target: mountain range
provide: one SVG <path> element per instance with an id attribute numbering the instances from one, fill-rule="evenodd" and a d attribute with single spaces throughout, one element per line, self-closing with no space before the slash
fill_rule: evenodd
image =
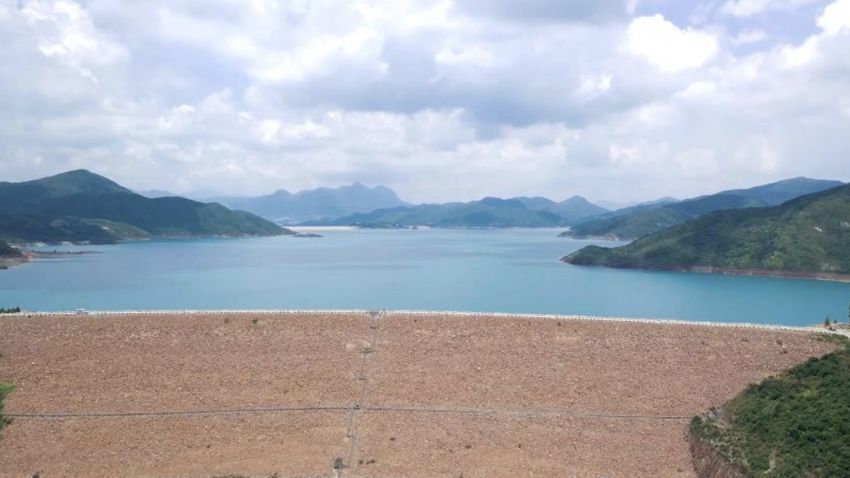
<path id="1" fill-rule="evenodd" d="M 85 170 L 76 170 L 37 180 L 16 183 L 0 182 L 0 240 L 8 242 L 80 242 L 109 243 L 121 240 L 160 237 L 261 236 L 288 234 L 293 232 L 245 211 L 233 211 L 219 204 L 199 202 L 177 197 L 147 198 L 135 193 L 104 177 Z"/>
<path id="2" fill-rule="evenodd" d="M 358 213 L 366 213 L 379 209 L 407 206 L 408 204 L 398 198 L 393 190 L 383 186 L 368 187 L 358 183 L 336 188 L 320 188 L 293 193 L 282 189 L 268 195 L 255 197 L 217 197 L 209 199 L 235 209 L 245 210 L 282 224 L 295 224 L 310 221 L 328 220 Z"/>
<path id="3" fill-rule="evenodd" d="M 671 270 L 724 271 L 725 272 L 827 277 L 850 275 L 850 185 L 842 185 L 824 191 L 799 197 L 777 206 L 725 210 L 713 212 L 693 220 L 644 237 L 622 247 L 612 248 L 589 246 L 563 258 L 565 262 L 578 265 L 594 265 L 614 267 Z M 765 197 L 776 200 L 774 192 L 767 192 Z"/>
<path id="4" fill-rule="evenodd" d="M 605 213 L 606 209 L 596 206 L 578 195 L 558 203 L 543 197 L 525 197 L 506 199 L 488 197 L 480 200 L 462 203 L 428 204 L 413 206 L 380 209 L 369 213 L 352 215 L 321 223 L 325 225 L 347 225 L 382 228 L 422 226 L 454 228 L 545 227 L 555 227 L 568 226 L 576 221 Z"/>
<path id="5" fill-rule="evenodd" d="M 708 213 L 721 210 L 774 206 L 800 196 L 821 191 L 841 185 L 840 181 L 820 180 L 799 177 L 747 189 L 729 190 L 681 201 L 666 199 L 653 203 L 636 206 L 612 212 L 573 226 L 561 235 L 577 238 L 604 238 L 625 240 L 638 238 L 690 220 Z"/>

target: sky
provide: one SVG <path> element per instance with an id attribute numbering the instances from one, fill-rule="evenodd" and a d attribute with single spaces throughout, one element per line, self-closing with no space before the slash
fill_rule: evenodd
<path id="1" fill-rule="evenodd" d="M 850 0 L 523 0 L 144 0 L 0 0 L 0 180 L 20 181 L 85 167 L 131 188 L 248 195 L 359 182 L 392 186 L 405 201 L 436 202 L 525 195 L 563 199 L 577 193 L 594 200 L 632 202 L 670 196 L 682 198 L 796 176 L 850 180 Z"/>

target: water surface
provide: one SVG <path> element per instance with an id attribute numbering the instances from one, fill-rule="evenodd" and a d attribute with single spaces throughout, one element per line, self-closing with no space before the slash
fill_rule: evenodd
<path id="1" fill-rule="evenodd" d="M 105 246 L 77 246 L 60 248 L 67 250 L 95 250 L 97 254 L 41 260 L 0 272 L 0 307 L 20 306 L 30 310 L 117 309 L 383 308 L 566 314 L 805 325 L 821 322 L 827 317 L 846 320 L 850 284 L 809 280 L 619 270 L 571 266 L 558 262 L 559 257 L 594 241 L 578 241 L 556 237 L 557 230 L 326 230 L 322 239 L 282 237 L 271 238 L 152 241 Z"/>

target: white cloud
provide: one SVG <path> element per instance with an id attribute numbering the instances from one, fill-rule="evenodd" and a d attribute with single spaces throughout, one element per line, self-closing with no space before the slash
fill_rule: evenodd
<path id="1" fill-rule="evenodd" d="M 850 96 L 846 96 L 840 99 L 839 106 L 841 112 L 845 117 L 850 118 Z"/>
<path id="2" fill-rule="evenodd" d="M 591 99 L 610 91 L 613 78 L 613 74 L 607 73 L 600 73 L 598 74 L 585 74 L 580 76 L 578 88 L 575 90 L 575 94 L 579 97 L 585 99 Z"/>
<path id="3" fill-rule="evenodd" d="M 801 45 L 787 45 L 782 47 L 781 52 L 784 60 L 785 66 L 793 68 L 802 66 L 807 64 L 814 60 L 818 55 L 819 51 L 819 39 L 816 37 L 809 37 Z"/>
<path id="4" fill-rule="evenodd" d="M 683 98 L 695 98 L 704 97 L 710 95 L 716 91 L 717 85 L 713 82 L 704 80 L 700 80 L 692 83 L 687 86 L 686 89 L 678 93 L 677 96 Z"/>
<path id="5" fill-rule="evenodd" d="M 698 28 L 666 20 L 683 17 L 681 11 L 631 19 L 624 15 L 629 2 L 614 0 L 581 3 L 535 0 L 526 12 L 513 1 L 317 0 L 295 2 L 211 0 L 126 2 L 122 0 L 50 1 L 0 1 L 0 177 L 19 181 L 75 167 L 88 167 L 136 188 L 197 189 L 202 187 L 237 193 L 262 193 L 283 187 L 292 190 L 357 181 L 389 184 L 411 201 L 465 200 L 488 195 L 543 194 L 558 199 L 575 193 L 618 200 L 641 200 L 666 195 L 683 197 L 799 175 L 850 179 L 850 109 L 847 96 L 850 67 L 845 0 L 807 16 L 811 34 L 789 40 L 753 17 L 728 18 L 709 8 Z M 792 4 L 771 2 L 764 11 Z"/>
<path id="6" fill-rule="evenodd" d="M 627 47 L 630 52 L 645 59 L 664 72 L 674 73 L 702 66 L 716 56 L 719 50 L 718 43 L 715 37 L 708 33 L 688 28 L 682 30 L 659 14 L 648 17 L 640 17 L 632 20 L 627 31 Z"/>
<path id="7" fill-rule="evenodd" d="M 837 0 L 826 7 L 816 21 L 817 25 L 821 28 L 821 32 L 808 37 L 798 45 L 785 45 L 780 49 L 786 66 L 793 68 L 807 65 L 821 58 L 824 45 L 837 37 L 842 37 L 845 43 L 850 38 L 850 0 Z"/>
<path id="8" fill-rule="evenodd" d="M 765 41 L 769 38 L 768 34 L 764 30 L 758 29 L 754 29 L 741 32 L 732 39 L 732 43 L 736 45 L 748 45 Z"/>
<path id="9" fill-rule="evenodd" d="M 808 4 L 814 3 L 819 0 L 728 0 L 721 8 L 721 12 L 739 17 L 748 17 L 760 14 L 766 11 L 774 9 L 781 9 L 792 10 Z"/>
<path id="10" fill-rule="evenodd" d="M 681 172 L 684 176 L 699 177 L 712 176 L 717 173 L 719 169 L 716 152 L 712 149 L 708 148 L 691 148 L 680 153 L 676 156 L 675 161 Z"/>
<path id="11" fill-rule="evenodd" d="M 122 45 L 109 38 L 97 29 L 87 12 L 77 3 L 67 0 L 36 0 L 23 3 L 19 13 L 32 31 L 40 53 L 47 57 L 55 58 L 87 78 L 98 81 L 90 67 L 128 60 L 128 50 Z"/>
<path id="12" fill-rule="evenodd" d="M 488 67 L 495 66 L 498 60 L 496 55 L 485 47 L 480 45 L 450 45 L 446 44 L 440 49 L 435 56 L 436 63 L 448 65 L 467 65 L 477 67 Z"/>
<path id="13" fill-rule="evenodd" d="M 778 169 L 783 158 L 779 148 L 766 136 L 762 134 L 758 134 L 745 138 L 735 152 L 734 158 L 740 168 L 746 169 L 757 173 L 768 174 L 772 173 Z"/>
<path id="14" fill-rule="evenodd" d="M 821 15 L 817 20 L 818 26 L 827 34 L 835 34 L 839 32 L 843 29 L 850 29 L 850 0 L 838 0 L 826 7 Z"/>

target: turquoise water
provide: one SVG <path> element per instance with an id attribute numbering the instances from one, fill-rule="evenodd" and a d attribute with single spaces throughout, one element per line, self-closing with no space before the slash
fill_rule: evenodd
<path id="1" fill-rule="evenodd" d="M 803 280 L 582 268 L 559 263 L 558 258 L 590 242 L 556 238 L 556 230 L 374 230 L 324 231 L 325 238 L 305 239 L 287 237 L 231 240 L 180 240 L 131 243 L 109 246 L 64 247 L 68 250 L 95 250 L 98 254 L 41 260 L 0 272 L 0 307 L 20 306 L 29 310 L 116 309 L 139 309 L 376 308 L 545 313 L 806 325 L 821 322 L 825 316 L 846 320 L 850 284 Z"/>

